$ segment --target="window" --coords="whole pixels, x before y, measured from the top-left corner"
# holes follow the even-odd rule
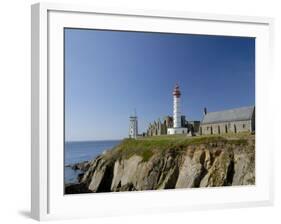
[[[247,125],[243,124],[243,128],[247,127],[245,126]]]

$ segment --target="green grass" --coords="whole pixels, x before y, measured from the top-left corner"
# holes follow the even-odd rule
[[[154,154],[152,150],[146,149],[148,150],[143,150],[141,151],[141,155],[143,159],[144,162],[148,161],[153,155]]]
[[[240,133],[238,134],[212,135],[200,136],[189,137],[185,135],[167,135],[148,137],[142,137],[138,139],[125,139],[117,146],[113,149],[108,152],[105,156],[114,159],[129,158],[134,155],[138,155],[142,157],[143,161],[147,161],[156,153],[162,153],[168,150],[174,150],[179,153],[185,151],[187,146],[194,145],[194,146],[202,144],[206,145],[210,144],[221,143],[227,143],[237,145],[243,145],[247,144],[247,140],[251,134],[247,133]]]

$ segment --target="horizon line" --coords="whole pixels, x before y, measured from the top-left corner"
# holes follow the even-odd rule
[[[119,141],[124,139],[126,138],[121,138],[123,139],[107,139],[93,140],[64,140],[65,144],[67,142],[90,142],[97,141],[95,142],[99,141],[101,142],[102,141]]]

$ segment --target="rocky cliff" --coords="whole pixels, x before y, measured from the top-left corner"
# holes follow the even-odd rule
[[[83,176],[79,178],[79,184],[66,186],[65,193],[71,193],[125,191],[165,189],[184,188],[209,187],[240,185],[251,185],[255,184],[255,141],[253,135],[235,137],[199,137],[189,138],[185,137],[169,138],[147,138],[136,140],[129,139],[125,140],[119,145],[105,154],[98,157],[94,160],[87,163],[87,168]]]

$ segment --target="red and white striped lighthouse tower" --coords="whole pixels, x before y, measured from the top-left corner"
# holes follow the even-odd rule
[[[180,128],[181,126],[181,116],[180,103],[180,99],[181,93],[179,89],[179,85],[177,83],[173,91],[173,128]]]
[[[180,89],[178,84],[177,83],[173,91],[173,128],[169,128],[167,132],[169,134],[186,134],[188,130],[184,127],[182,127],[181,120],[181,115],[180,100],[181,94]]]

